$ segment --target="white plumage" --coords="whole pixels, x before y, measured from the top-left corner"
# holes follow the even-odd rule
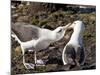
[[[85,29],[85,27],[82,21],[76,20],[78,21],[74,21],[71,26],[67,27],[70,28],[74,29],[73,30],[73,33],[69,41],[66,45],[63,50],[62,56],[63,64],[66,65],[70,64],[71,65],[78,65],[78,66],[83,64],[84,62],[85,57],[83,43],[83,35],[82,35]]]
[[[18,41],[21,47],[23,55],[23,62],[24,66],[28,69],[34,69],[34,66],[39,64],[43,64],[44,65],[43,61],[41,60],[37,60],[36,55],[36,51],[42,50],[47,48],[50,44],[51,43],[52,43],[59,40],[63,38],[64,35],[67,28],[70,24],[69,24],[65,26],[59,27],[52,31],[52,30],[40,28],[32,25],[23,25],[19,23],[17,24],[12,24],[12,31],[15,33],[11,35],[13,37]],[[30,50],[35,51],[34,54],[35,52],[34,56],[35,60],[34,58],[35,62],[35,65],[31,63],[26,63],[25,60],[24,55],[25,51],[27,51]]]

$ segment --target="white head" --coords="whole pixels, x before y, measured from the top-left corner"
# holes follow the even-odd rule
[[[63,38],[65,33],[65,32],[70,25],[72,23],[70,23],[65,26],[59,27],[57,28],[53,31],[55,35],[55,40],[57,41]]]
[[[67,28],[71,28],[75,30],[73,31],[83,32],[85,29],[85,27],[82,21],[78,20],[76,21],[75,21]]]

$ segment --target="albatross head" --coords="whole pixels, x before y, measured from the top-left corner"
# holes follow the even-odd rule
[[[76,31],[77,30],[83,32],[85,29],[85,27],[83,22],[79,20],[75,21],[67,28],[71,28],[75,30]]]
[[[70,25],[72,23],[70,23],[65,26],[59,27],[57,28],[53,31],[55,35],[55,40],[57,41],[63,38],[65,33],[65,32]]]

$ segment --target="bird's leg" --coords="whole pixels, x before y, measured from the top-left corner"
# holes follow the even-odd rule
[[[80,66],[79,62],[75,59],[76,68],[79,69],[80,69]]]
[[[22,49],[23,59],[23,63],[26,69],[34,69],[34,64],[30,63],[26,63],[25,60],[25,58],[24,53],[25,55],[24,49]]]
[[[34,56],[35,66],[35,70],[36,68],[37,62],[36,51],[34,52]]]
[[[35,50],[34,55],[35,65],[37,60],[36,54],[36,51]]]
[[[43,60],[41,59],[37,60],[37,55],[35,54],[37,54],[35,50],[34,54],[34,58],[35,64],[35,70],[37,66],[45,66],[45,64]]]
[[[80,66],[79,62],[75,59],[76,64],[79,68]]]
[[[25,67],[26,69],[27,67],[25,61],[24,54],[24,50],[22,50],[23,58],[23,63]]]

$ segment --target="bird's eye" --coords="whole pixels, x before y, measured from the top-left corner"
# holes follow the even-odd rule
[[[61,32],[62,32],[62,30],[61,28],[58,32],[58,33]]]

